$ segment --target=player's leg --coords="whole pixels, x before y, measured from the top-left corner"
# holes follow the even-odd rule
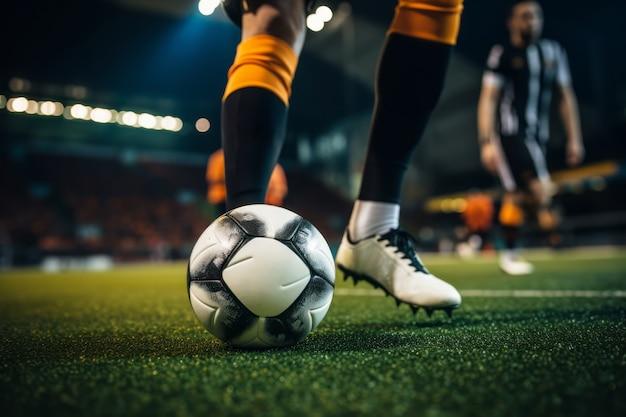
[[[532,265],[520,257],[518,250],[520,232],[524,224],[525,217],[522,203],[525,197],[524,193],[514,190],[505,192],[503,196],[498,218],[500,226],[505,242],[505,248],[501,250],[500,254],[499,265],[502,271],[510,275],[523,275],[530,274],[534,269]]]
[[[394,19],[390,27],[379,64],[376,85],[376,98],[367,156],[359,198],[355,203],[347,231],[337,256],[337,265],[351,276],[366,279],[390,292],[397,300],[418,307],[447,309],[457,307],[461,301],[460,295],[453,287],[430,274],[415,254],[414,239],[405,232],[398,230],[400,209],[399,204],[403,179],[411,157],[441,92],[451,49],[457,37],[463,0],[399,0]]]
[[[263,203],[269,179],[277,161],[284,139],[291,86],[305,34],[305,0],[233,0],[224,3],[230,17],[236,20],[239,16],[242,28],[242,40],[238,47],[234,62],[228,73],[228,81],[223,98],[222,109],[222,140],[225,156],[227,199],[227,209],[254,203]]]
[[[547,243],[551,246],[557,246],[560,242],[560,237],[556,230],[560,222],[560,218],[554,210],[552,206],[553,185],[549,177],[542,179],[534,178],[530,181],[528,186],[531,196],[532,208],[536,216],[538,225],[540,229],[544,234],[547,239]]]

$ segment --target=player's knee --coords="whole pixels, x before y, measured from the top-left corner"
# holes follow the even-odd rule
[[[524,212],[521,206],[515,197],[511,196],[506,196],[503,200],[499,213],[499,221],[501,225],[511,227],[517,227],[521,226],[524,222]]]
[[[426,40],[451,45],[456,44],[460,26],[461,14],[463,7],[463,0],[398,0],[394,18],[389,29],[389,33],[396,33],[412,37],[420,38]]]
[[[240,17],[242,25],[242,40],[238,47],[234,62],[228,73],[228,82],[224,93],[223,100],[227,99],[229,95],[238,90],[249,87],[263,88],[272,92],[287,106],[291,93],[291,87],[304,37],[305,25],[304,20],[305,0],[248,0],[244,2],[234,0],[225,2],[225,9],[233,21]]]
[[[247,0],[242,2],[241,1],[240,20],[244,39],[261,34],[268,34],[279,38],[287,43],[295,50],[299,52],[303,44],[305,32],[305,7],[308,0]],[[235,0],[231,0],[226,3],[235,3]],[[233,14],[236,19],[236,13],[231,13]]]
[[[553,191],[553,184],[548,181],[534,180],[530,182],[529,187],[530,192],[535,205],[539,207],[548,207],[551,203]]]

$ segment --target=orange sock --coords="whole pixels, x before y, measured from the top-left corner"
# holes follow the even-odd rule
[[[285,41],[271,35],[261,34],[249,38],[241,42],[238,47],[234,62],[228,73],[228,82],[223,97],[223,101],[233,92],[246,87],[259,87],[272,91],[287,107],[291,91],[291,86],[298,60],[296,53]]]
[[[451,45],[456,44],[460,26],[461,14],[463,7],[463,0],[398,0],[394,18],[388,31],[388,34],[396,33],[408,36]]]

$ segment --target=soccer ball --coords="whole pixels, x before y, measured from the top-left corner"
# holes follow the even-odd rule
[[[193,311],[202,324],[214,335],[230,345],[241,347],[275,347],[291,345],[301,340],[319,325],[329,309],[332,300],[335,278],[335,266],[328,244],[316,228],[306,220],[289,210],[279,207],[259,204],[245,206],[232,210],[216,219],[202,234],[192,250],[188,270],[188,294]]]

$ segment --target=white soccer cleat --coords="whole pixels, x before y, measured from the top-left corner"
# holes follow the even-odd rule
[[[514,251],[507,250],[502,253],[499,260],[499,266],[502,271],[509,275],[518,276],[527,275],[531,274],[534,270],[534,266],[532,264],[520,257],[518,253]]]
[[[451,285],[431,274],[422,263],[415,251],[414,238],[406,232],[397,229],[393,229],[382,235],[378,235],[355,242],[351,242],[346,231],[337,254],[336,261],[337,267],[344,273],[344,280],[352,278],[356,284],[360,280],[367,281],[376,288],[380,288],[395,299],[398,306],[402,303],[408,304],[414,313],[420,308],[424,308],[429,316],[437,309],[443,309],[450,317],[452,310],[459,307],[461,303],[461,297],[458,291]]]

